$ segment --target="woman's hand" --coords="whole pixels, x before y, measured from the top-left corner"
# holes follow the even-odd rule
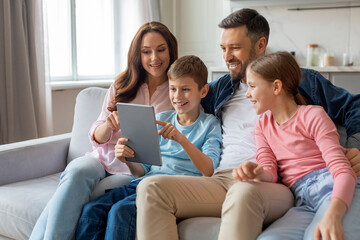
[[[107,116],[106,120],[106,124],[108,128],[109,128],[113,131],[118,130],[120,127],[119,119],[118,117],[118,113],[117,111],[113,111],[112,113]]]
[[[345,213],[347,208],[345,203],[341,199],[333,198],[330,204],[322,219],[316,227],[314,231],[314,237],[313,235],[314,240],[345,240],[345,237],[342,225],[342,218]]]
[[[134,157],[134,151],[129,147],[123,144],[126,142],[128,142],[128,139],[126,138],[119,138],[116,145],[115,146],[114,151],[116,159],[117,158],[122,162],[127,163],[126,157]]]
[[[180,143],[180,141],[184,139],[184,137],[171,123],[160,121],[156,121],[157,124],[162,126],[162,127],[158,132],[159,135],[162,135],[164,139],[168,139],[173,140]]]
[[[102,144],[107,142],[108,141],[109,141],[113,131],[118,130],[120,127],[117,111],[112,111],[107,117],[104,123],[99,126],[95,129],[94,135],[94,139],[97,143]]]
[[[247,161],[243,163],[238,167],[233,169],[232,174],[234,178],[240,181],[259,180],[261,180],[257,177],[262,174],[264,170],[262,166],[258,164],[248,161]]]

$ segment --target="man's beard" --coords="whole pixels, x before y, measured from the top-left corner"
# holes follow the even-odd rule
[[[244,79],[243,83],[246,83],[246,78],[245,80],[246,73],[246,69],[249,64],[256,58],[256,54],[254,49],[251,49],[251,50],[250,54],[249,59],[242,63],[241,61],[240,65],[241,63],[241,67],[240,72],[230,71],[230,76],[234,82],[238,82],[243,80]]]

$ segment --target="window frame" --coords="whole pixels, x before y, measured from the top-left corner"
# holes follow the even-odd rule
[[[77,57],[77,49],[76,18],[76,0],[66,0],[70,2],[70,30],[71,58],[71,68],[72,72],[70,76],[55,77],[49,76],[51,87],[57,89],[66,88],[70,88],[73,86],[79,87],[92,86],[108,86],[114,81],[116,77],[121,71],[122,66],[120,58],[121,58],[120,38],[121,26],[119,22],[119,14],[121,5],[119,1],[115,0],[112,0],[113,7],[114,39],[114,71],[114,75],[95,75],[81,76],[78,74]]]

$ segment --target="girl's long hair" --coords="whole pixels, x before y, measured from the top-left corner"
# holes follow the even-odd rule
[[[162,35],[166,41],[168,46],[170,58],[170,63],[167,69],[168,70],[170,66],[178,57],[178,48],[177,41],[175,37],[165,25],[159,22],[154,21],[143,24],[139,29],[135,35],[131,43],[128,53],[127,63],[127,67],[125,71],[119,74],[115,81],[115,88],[116,90],[114,102],[108,108],[109,111],[116,111],[116,102],[129,102],[135,98],[139,88],[146,78],[147,73],[143,67],[141,61],[141,43],[142,39],[145,34],[150,32],[154,32],[158,33]]]

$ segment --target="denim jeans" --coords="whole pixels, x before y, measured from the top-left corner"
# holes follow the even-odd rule
[[[82,214],[79,220],[76,232],[76,239],[83,240],[108,239],[125,240],[134,240],[136,233],[136,188],[140,180],[136,180],[127,185],[117,188],[116,188],[92,201],[84,206]]]
[[[60,177],[60,182],[56,191],[41,214],[37,221],[30,237],[31,240],[38,240],[42,239],[57,240],[55,239],[63,240],[72,239],[76,229],[76,225],[80,216],[83,207],[89,200],[92,192],[98,182],[105,177],[105,170],[99,161],[95,158],[87,156],[83,156],[70,162]]]
[[[326,168],[315,171],[308,174],[299,180],[291,189],[295,196],[295,207],[291,208],[284,216],[276,221],[267,228],[257,239],[264,240],[287,239],[287,240],[298,239],[313,239],[313,234],[316,226],[321,220],[329,206],[334,182],[331,174]],[[346,239],[352,240],[359,239],[360,225],[360,218],[358,217],[360,209],[360,182],[358,177],[358,179],[352,202],[342,221],[342,223]]]

